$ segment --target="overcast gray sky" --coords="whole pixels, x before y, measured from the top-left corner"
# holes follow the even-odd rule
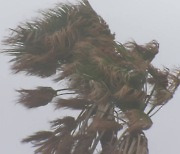
[[[89,0],[95,10],[107,21],[112,31],[116,33],[116,38],[118,41],[123,43],[127,41],[134,40],[140,43],[146,43],[155,38],[160,44],[160,52],[156,57],[154,64],[159,67],[165,66],[172,67],[175,65],[180,66],[180,0],[100,0]],[[49,86],[53,83],[48,79],[44,80],[34,77],[26,77],[22,74],[18,75],[11,75],[9,69],[10,65],[7,63],[10,58],[6,56],[0,55],[0,117],[1,124],[0,127],[0,154],[33,154],[33,149],[30,144],[26,145],[20,143],[20,140],[24,137],[31,134],[36,131],[44,129],[48,129],[48,121],[52,120],[55,117],[70,114],[66,111],[57,111],[55,113],[50,105],[33,110],[28,110],[15,103],[18,94],[13,90],[21,88],[31,88],[37,86]],[[150,130],[146,131],[146,134],[149,140],[149,144],[150,154],[175,154],[179,153],[180,139],[180,119],[179,121],[180,113],[180,88],[176,93],[175,97],[156,115],[153,118],[154,124]],[[0,40],[2,40],[4,36],[8,36],[8,28],[13,28],[21,22],[26,21],[38,15],[37,10],[52,7],[58,2],[65,2],[65,0],[30,0],[32,1],[24,0],[0,0]],[[75,2],[75,0],[71,0],[68,2]],[[0,49],[4,48],[1,44]]]

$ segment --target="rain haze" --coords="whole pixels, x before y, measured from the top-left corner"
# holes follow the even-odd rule
[[[116,40],[122,43],[133,40],[140,44],[146,43],[154,39],[158,41],[160,45],[160,52],[153,61],[154,65],[160,68],[166,66],[171,68],[180,65],[180,17],[180,2],[177,0],[113,0],[89,0],[92,6],[99,15],[103,17],[110,27],[111,31],[116,34]],[[33,110],[28,110],[16,103],[17,95],[14,89],[27,88],[33,88],[37,86],[51,86],[53,83],[50,78],[46,79],[42,79],[34,77],[28,77],[21,74],[15,75],[11,74],[9,61],[11,57],[0,54],[0,96],[1,100],[0,107],[0,119],[1,123],[0,130],[0,154],[32,154],[34,149],[32,148],[30,144],[21,144],[21,139],[37,131],[50,128],[49,127],[48,121],[60,116],[67,115],[71,112],[61,110],[54,111],[51,105]],[[168,154],[172,153],[176,154],[179,152],[180,138],[180,119],[179,121],[180,114],[179,110],[180,106],[180,89],[179,89],[172,100],[157,114],[152,118],[154,123],[151,129],[145,132],[149,141],[149,146],[150,154]],[[4,39],[9,33],[9,28],[15,28],[18,24],[32,19],[38,16],[38,10],[41,9],[52,8],[57,2],[67,2],[64,0],[33,0],[29,1],[25,0],[0,0],[0,19],[1,23],[0,28],[0,40]],[[1,45],[1,49],[6,48]],[[75,2],[75,0],[71,0],[70,2]]]

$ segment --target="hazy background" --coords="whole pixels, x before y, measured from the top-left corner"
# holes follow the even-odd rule
[[[116,33],[116,38],[118,41],[123,43],[130,40],[134,40],[141,44],[146,43],[155,38],[160,44],[160,53],[155,57],[154,64],[159,67],[165,66],[172,67],[175,65],[180,65],[180,0],[99,0],[89,0],[94,9],[106,20],[109,25],[111,30]],[[44,80],[34,77],[26,77],[22,74],[16,75],[12,75],[9,70],[10,66],[8,62],[11,58],[1,54],[0,57],[0,135],[0,154],[33,154],[33,149],[30,144],[21,144],[20,140],[36,131],[49,128],[48,121],[60,116],[70,114],[66,111],[54,111],[51,105],[33,110],[28,110],[16,103],[17,95],[14,89],[25,88],[33,88],[36,86],[49,86],[53,83],[48,79]],[[146,132],[146,134],[149,140],[149,144],[150,154],[175,154],[179,153],[180,139],[180,119],[179,121],[180,113],[180,89],[179,89],[172,101],[163,108],[158,114],[153,117],[154,124],[151,129]],[[52,7],[58,2],[65,2],[65,0],[30,0],[32,1],[24,0],[0,0],[0,40],[1,40],[10,33],[8,33],[8,28],[14,28],[21,22],[29,20],[38,15],[37,10]],[[0,49],[4,48],[1,44]],[[70,2],[75,2],[75,0],[71,0]]]

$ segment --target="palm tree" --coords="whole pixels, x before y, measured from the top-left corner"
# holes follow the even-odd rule
[[[78,110],[80,114],[73,117],[69,116],[57,119],[51,122],[51,130],[38,132],[22,140],[22,142],[31,142],[36,149],[34,154],[90,154],[94,153],[107,154],[145,154],[149,153],[147,139],[143,131],[148,129],[153,125],[151,117],[159,111],[173,96],[180,83],[180,69],[176,68],[171,70],[167,68],[161,70],[153,66],[151,62],[159,50],[159,44],[154,40],[144,45],[139,45],[135,42],[130,42],[123,44],[115,41],[115,35],[111,33],[109,28],[105,21],[93,10],[87,0],[83,0],[77,4],[59,4],[54,8],[42,12],[41,18],[19,25],[16,29],[12,29],[12,35],[7,38],[3,43],[12,47],[3,51],[13,56],[12,63],[13,61],[12,69],[15,73],[24,72],[28,75],[34,75],[42,78],[51,77],[57,82],[64,81],[68,82],[66,88],[53,89],[52,87],[38,87],[34,89],[21,89],[17,91],[20,93],[19,102],[28,108],[33,108],[43,106],[49,103],[54,104],[56,109],[66,108],[71,109]],[[63,95],[69,96],[64,99]]]

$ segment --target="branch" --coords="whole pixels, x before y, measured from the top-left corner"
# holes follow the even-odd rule
[[[69,92],[71,93],[66,93],[58,94],[57,96],[70,94],[78,94],[74,92]]]
[[[155,84],[149,96],[145,102],[145,104],[144,111],[149,103],[149,99],[150,100],[155,90],[156,86]]]
[[[153,114],[148,117],[150,117],[154,116],[164,105],[161,105]]]

